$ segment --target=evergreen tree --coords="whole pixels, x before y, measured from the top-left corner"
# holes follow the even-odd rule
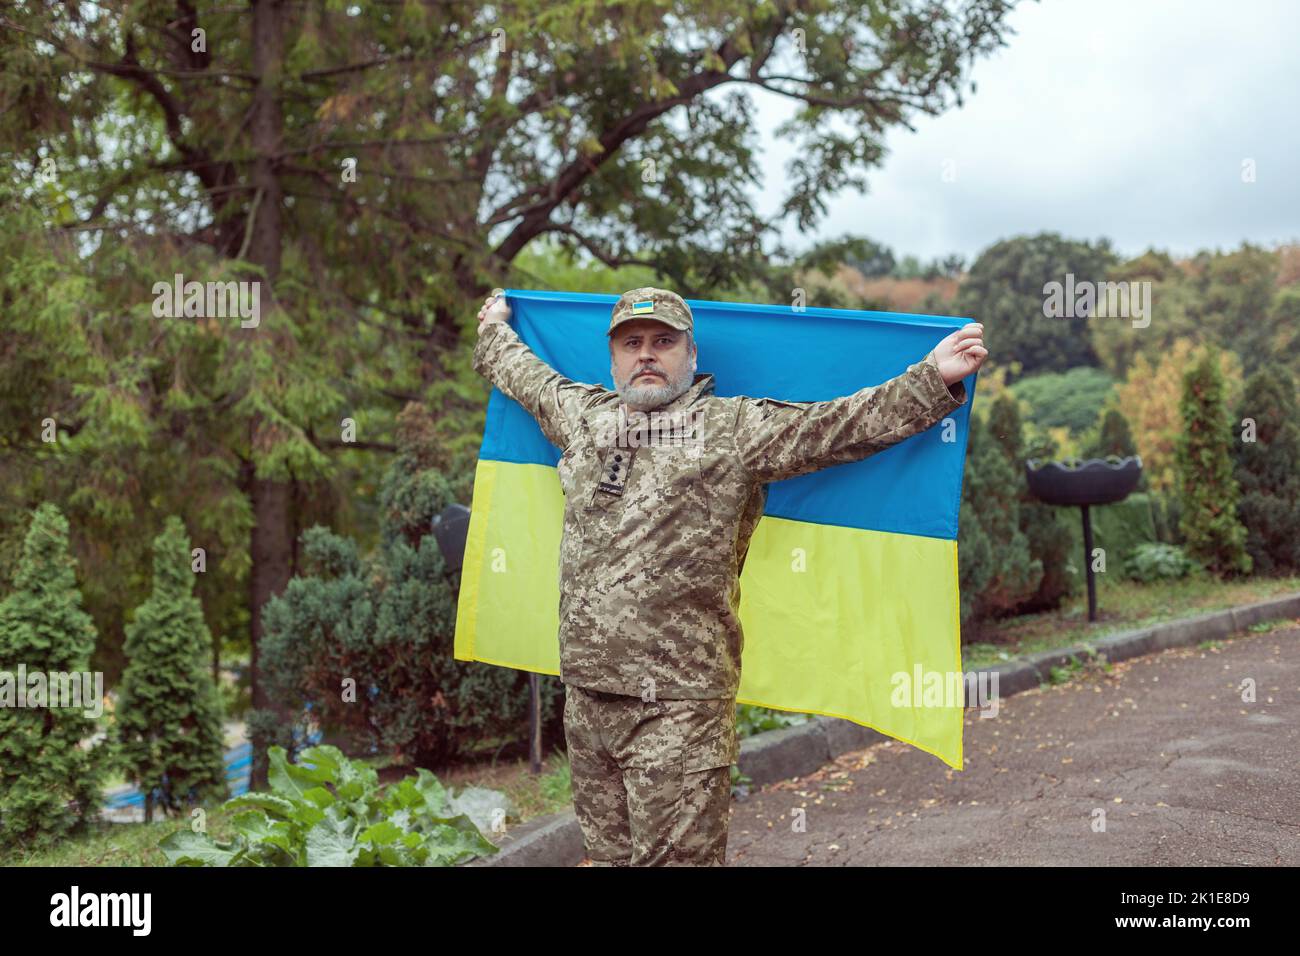
[[[154,541],[153,591],[126,628],[125,650],[128,660],[121,686],[117,717],[121,754],[127,773],[146,795],[145,818],[150,821],[155,803],[169,813],[226,796],[220,702],[210,669],[212,642],[194,586],[189,537],[180,518],[171,515]]]
[[[449,573],[431,530],[432,518],[454,500],[445,477],[429,465],[436,448],[427,414],[413,407],[399,421],[401,451],[386,473],[380,490],[381,542],[373,556],[361,557],[356,542],[316,525],[302,535],[303,574],[292,579],[285,592],[267,605],[264,676],[276,698],[297,715],[308,707],[325,729],[362,739],[385,752],[405,755],[415,765],[433,769],[459,754],[469,742],[491,737],[523,740],[527,717],[529,676],[522,671],[453,659],[457,576]],[[556,680],[541,681],[542,721],[558,718],[562,701]]]
[[[1105,410],[1095,428],[1089,432],[1083,443],[1081,457],[1085,459],[1098,458],[1106,458],[1113,455],[1122,459],[1139,455],[1127,418],[1117,407],[1113,405]],[[1148,492],[1148,476],[1144,461],[1135,492]]]
[[[1255,423],[1254,441],[1237,441],[1234,447],[1234,474],[1242,490],[1236,514],[1247,530],[1246,547],[1258,572],[1293,571],[1300,566],[1300,426],[1296,422],[1297,408],[1294,380],[1284,366],[1276,364],[1262,368],[1248,382],[1232,428],[1244,430],[1243,420],[1250,419]]]
[[[1236,513],[1239,489],[1233,474],[1231,456],[1232,434],[1223,395],[1224,383],[1213,348],[1204,351],[1200,358],[1184,376],[1180,410],[1184,429],[1178,438],[1175,456],[1175,470],[1178,492],[1181,502],[1180,525],[1189,556],[1200,561],[1215,574],[1248,573],[1253,562],[1245,548],[1246,530],[1238,520]]]
[[[997,437],[986,423],[977,424],[974,415],[968,443],[967,469],[963,484],[962,528],[959,543],[959,569],[964,606],[972,618],[990,618],[1004,616],[1036,592],[1043,575],[1042,562],[1031,555],[1027,537],[1020,529],[1019,493],[1012,465]]]
[[[1078,576],[1070,570],[1069,553],[1071,538],[1064,509],[1041,502],[1030,493],[1025,475],[1026,458],[1049,459],[1055,455],[1055,441],[1048,436],[1034,448],[1032,456],[1025,453],[1022,423],[1018,403],[1011,392],[1004,392],[990,405],[988,415],[991,436],[1011,465],[1018,502],[1019,528],[1026,538],[1031,557],[1042,564],[1042,574],[1036,589],[1015,607],[1017,612],[1024,613],[1058,607],[1063,599],[1072,592]]]
[[[86,831],[99,814],[101,778],[107,766],[107,747],[82,745],[96,730],[95,719],[84,714],[100,705],[83,697],[80,707],[57,707],[49,697],[43,706],[15,706],[18,665],[24,665],[27,674],[87,674],[97,635],[90,617],[84,612],[68,543],[68,523],[57,507],[46,502],[36,510],[27,533],[14,581],[14,591],[0,603],[0,670],[9,672],[9,686],[0,699],[0,845],[46,846],[65,836]]]
[[[1104,458],[1113,454],[1122,458],[1136,455],[1137,451],[1127,419],[1119,409],[1112,407],[1104,412],[1095,433],[1085,442],[1082,458]]]

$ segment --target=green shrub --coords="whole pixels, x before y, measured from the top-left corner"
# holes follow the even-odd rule
[[[284,748],[275,746],[268,751],[270,792],[250,792],[226,802],[224,809],[245,811],[233,816],[234,839],[220,843],[206,833],[180,829],[158,843],[170,865],[213,866],[450,866],[498,850],[482,834],[474,817],[483,822],[510,813],[502,794],[474,787],[457,797],[447,792],[433,774],[423,769],[380,791],[375,769],[348,759],[336,747],[320,746],[304,749],[297,764],[288,761]]]
[[[217,685],[218,694],[221,704],[221,710],[226,719],[237,720],[245,718],[251,708],[251,692],[248,669],[245,665],[238,677],[231,677],[228,671],[223,670]]]
[[[264,633],[259,646],[259,676],[271,700],[297,719],[310,712],[330,737],[362,741],[383,752],[405,755],[415,765],[434,769],[464,754],[477,742],[526,743],[530,678],[526,671],[454,659],[453,644],[456,616],[455,575],[449,572],[430,528],[432,519],[453,500],[449,481],[420,458],[416,438],[403,431],[398,445],[405,449],[386,470],[380,491],[382,537],[375,553],[362,555],[356,542],[317,525],[301,535],[300,572],[263,610]],[[553,733],[562,711],[561,683],[549,677],[539,682],[542,725]],[[272,744],[290,746],[284,736],[276,737],[275,717],[269,712],[250,715],[259,733],[252,738],[256,755]]]
[[[1110,504],[1090,507],[1094,547],[1105,548],[1107,573],[1128,577],[1128,558],[1139,545],[1164,541],[1159,516],[1164,514],[1164,505],[1158,496],[1152,493],[1134,493],[1122,501]],[[1081,510],[1077,507],[1057,509],[1069,518],[1070,556],[1076,563],[1083,560],[1083,544]]]
[[[1145,583],[1160,580],[1181,578],[1196,568],[1196,563],[1186,556],[1180,547],[1163,543],[1144,543],[1137,546],[1125,561],[1126,574],[1131,578]]]
[[[1083,364],[1062,372],[1045,372],[1031,375],[1018,380],[1010,389],[1014,396],[1025,404],[1032,422],[1042,430],[1066,425],[1074,436],[1083,434],[1099,420],[1104,406],[1115,386],[1115,379],[1104,370]]]
[[[1126,575],[1126,563],[1129,555],[1140,545],[1157,542],[1157,538],[1149,495],[1138,492],[1119,502],[1090,508],[1094,533],[1094,546],[1105,548],[1108,572]]]

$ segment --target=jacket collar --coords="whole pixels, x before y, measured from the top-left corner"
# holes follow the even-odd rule
[[[656,412],[665,412],[688,408],[700,398],[714,393],[715,379],[713,373],[700,373],[696,372],[692,385],[683,393],[676,398],[652,410]]]

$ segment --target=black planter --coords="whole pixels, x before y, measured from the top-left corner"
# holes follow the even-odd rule
[[[1140,478],[1142,467],[1140,456],[1131,456],[1121,459],[1115,456],[1105,459],[1095,458],[1084,460],[1075,458],[1062,461],[1040,462],[1035,458],[1026,462],[1026,475],[1030,492],[1045,503],[1060,505],[1080,505],[1113,503],[1124,499],[1136,486]]]
[[[1089,509],[1090,505],[1113,503],[1125,499],[1139,481],[1142,467],[1140,456],[1119,457],[1111,456],[1105,459],[1096,458],[1085,460],[1074,458],[1058,462],[1041,462],[1030,458],[1025,465],[1028,487],[1033,496],[1048,504],[1082,507],[1084,553],[1090,622],[1096,620],[1095,582],[1092,567],[1093,545]]]
[[[462,569],[470,515],[470,508],[457,503],[453,503],[446,506],[442,512],[434,517],[432,523],[432,530],[449,572],[456,572]]]

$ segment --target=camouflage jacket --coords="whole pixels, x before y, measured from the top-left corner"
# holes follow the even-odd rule
[[[739,615],[741,569],[765,502],[765,484],[867,457],[931,427],[967,400],[963,382],[945,385],[932,352],[897,377],[830,401],[806,402],[715,396],[713,374],[697,373],[688,391],[655,410],[658,421],[628,414],[616,390],[569,380],[539,359],[508,324],[494,321],[482,327],[474,352],[473,367],[534,416],[547,438],[563,452],[556,469],[566,499],[559,566],[559,634],[562,682],[647,699],[735,697],[739,685],[743,635]]]

